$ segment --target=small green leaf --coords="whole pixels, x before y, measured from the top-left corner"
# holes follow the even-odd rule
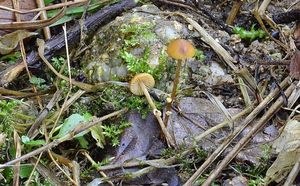
[[[24,179],[22,178],[28,178],[33,170],[33,166],[31,165],[22,165],[20,168],[20,178]]]
[[[31,146],[42,146],[46,144],[45,140],[32,140],[28,142],[27,141],[26,145]]]
[[[22,136],[21,139],[22,143],[26,144],[24,145],[33,146],[41,146],[45,144],[46,143],[45,140],[29,140],[31,139],[27,136]]]
[[[55,1],[53,0],[44,0],[44,4],[47,5],[48,5],[53,2]]]
[[[64,136],[68,133],[72,131],[77,126],[81,123],[81,122],[86,121],[84,117],[85,116],[83,116],[79,114],[73,114],[66,119],[65,120],[61,128],[60,129],[59,134],[54,138],[60,138]]]

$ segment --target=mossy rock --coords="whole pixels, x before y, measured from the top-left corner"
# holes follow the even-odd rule
[[[100,29],[93,38],[91,45],[91,49],[86,52],[82,61],[84,68],[84,72],[89,82],[100,82],[114,80],[128,81],[136,73],[146,72],[152,74],[157,81],[162,81],[167,78],[166,71],[168,67],[168,58],[166,52],[166,44],[170,42],[170,40],[178,38],[187,38],[189,34],[189,31],[186,26],[174,20],[169,20],[158,8],[153,5],[145,5],[135,9],[131,12],[124,14]],[[173,62],[172,66],[175,66]]]

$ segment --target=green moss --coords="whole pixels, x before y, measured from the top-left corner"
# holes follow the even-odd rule
[[[112,123],[108,125],[107,124],[102,126],[103,131],[103,135],[104,135],[106,139],[109,139],[110,143],[113,147],[119,146],[120,142],[119,139],[121,135],[125,129],[126,128],[131,126],[131,123],[127,122],[129,121],[122,120],[121,122],[117,124],[113,123],[112,125]]]
[[[267,37],[267,33],[260,29],[255,30],[255,25],[252,25],[250,31],[248,31],[244,28],[240,27],[234,27],[232,30],[232,32],[239,35],[241,39],[247,40],[248,41],[252,41],[256,39],[262,39],[266,37]]]
[[[12,135],[13,127],[13,126],[15,122],[15,116],[17,112],[16,110],[18,105],[20,105],[21,101],[13,100],[5,101],[7,100],[0,100],[0,133],[4,132],[6,134],[10,137]]]
[[[155,67],[150,67],[148,63],[150,55],[150,45],[157,39],[155,34],[152,31],[155,25],[149,23],[145,23],[141,25],[123,25],[121,29],[121,33],[124,34],[124,44],[119,54],[120,58],[124,60],[130,73],[134,74],[141,73],[148,73],[154,76],[155,79],[159,79],[161,74],[165,68],[166,57],[163,58],[163,60],[159,59],[159,64]],[[142,44],[145,45],[144,50],[141,56],[136,56],[129,51],[135,47],[137,47]]]
[[[197,49],[196,48],[195,56],[194,56],[196,60],[203,61],[204,61],[206,57],[203,53],[203,52]]]

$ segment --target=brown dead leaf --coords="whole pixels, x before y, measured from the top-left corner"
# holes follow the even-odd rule
[[[15,18],[15,16],[13,12],[4,10],[1,10],[0,13],[0,22],[12,22],[16,21]],[[29,10],[37,8],[35,0],[19,0],[20,5],[20,9],[23,10]],[[30,13],[26,14],[20,14],[21,21],[28,21],[33,19],[36,13]],[[3,6],[10,8],[13,8],[12,1],[10,0],[6,0],[4,1],[0,1],[0,5]]]
[[[9,53],[17,47],[19,41],[20,41],[28,37],[35,35],[37,35],[36,33],[25,31],[27,30],[17,30],[17,31],[7,34],[2,37],[0,37],[0,54],[4,55]]]
[[[293,56],[291,60],[291,62],[289,66],[290,75],[291,77],[296,79],[300,79],[300,52],[298,49]]]
[[[2,10],[0,8],[0,21],[1,23],[8,22],[12,22],[16,21],[14,13],[10,11]],[[19,0],[21,10],[31,10],[37,8],[35,0]],[[20,14],[21,21],[29,21],[33,19],[36,14],[37,13],[27,13],[25,14]],[[10,0],[2,0],[4,1],[0,1],[0,6],[8,7],[9,8],[13,8],[12,1]],[[0,31],[0,36],[1,36],[8,32],[1,30]]]
[[[299,158],[300,152],[300,122],[296,120],[290,120],[286,125],[282,133],[279,138],[275,141],[273,145],[273,149],[275,149],[276,153],[279,153],[277,158],[270,168],[267,171],[265,180],[269,183],[273,181],[279,182],[286,177],[286,175],[290,172],[292,168]]]
[[[293,36],[295,44],[295,45],[299,51],[300,49],[300,21],[296,23],[296,27],[294,31]]]

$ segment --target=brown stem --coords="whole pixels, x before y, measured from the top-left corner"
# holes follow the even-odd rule
[[[233,23],[239,11],[241,6],[242,6],[243,2],[243,0],[238,0],[236,1],[235,2],[234,0],[233,5],[228,17],[227,16],[226,24],[231,25],[233,25]]]
[[[156,107],[147,89],[145,85],[143,85],[145,84],[140,82],[140,87],[141,87],[144,94],[149,104],[153,110],[157,108]]]
[[[167,102],[166,109],[166,113],[170,112],[171,110],[171,106],[175,99],[176,95],[177,86],[179,82],[180,72],[181,70],[182,60],[178,60],[177,63],[175,75],[175,78],[173,82],[173,87],[171,95],[171,102]],[[164,122],[165,126],[167,126],[168,122],[169,116],[170,115],[166,114]]]
[[[140,83],[140,87],[141,87],[144,93],[149,104],[153,110],[153,113],[157,119],[159,124],[161,128],[162,133],[163,133],[169,147],[170,146],[175,147],[175,143],[173,139],[168,131],[165,126],[163,121],[161,117],[161,112],[158,110],[157,109],[148,91],[146,87],[143,83]]]

